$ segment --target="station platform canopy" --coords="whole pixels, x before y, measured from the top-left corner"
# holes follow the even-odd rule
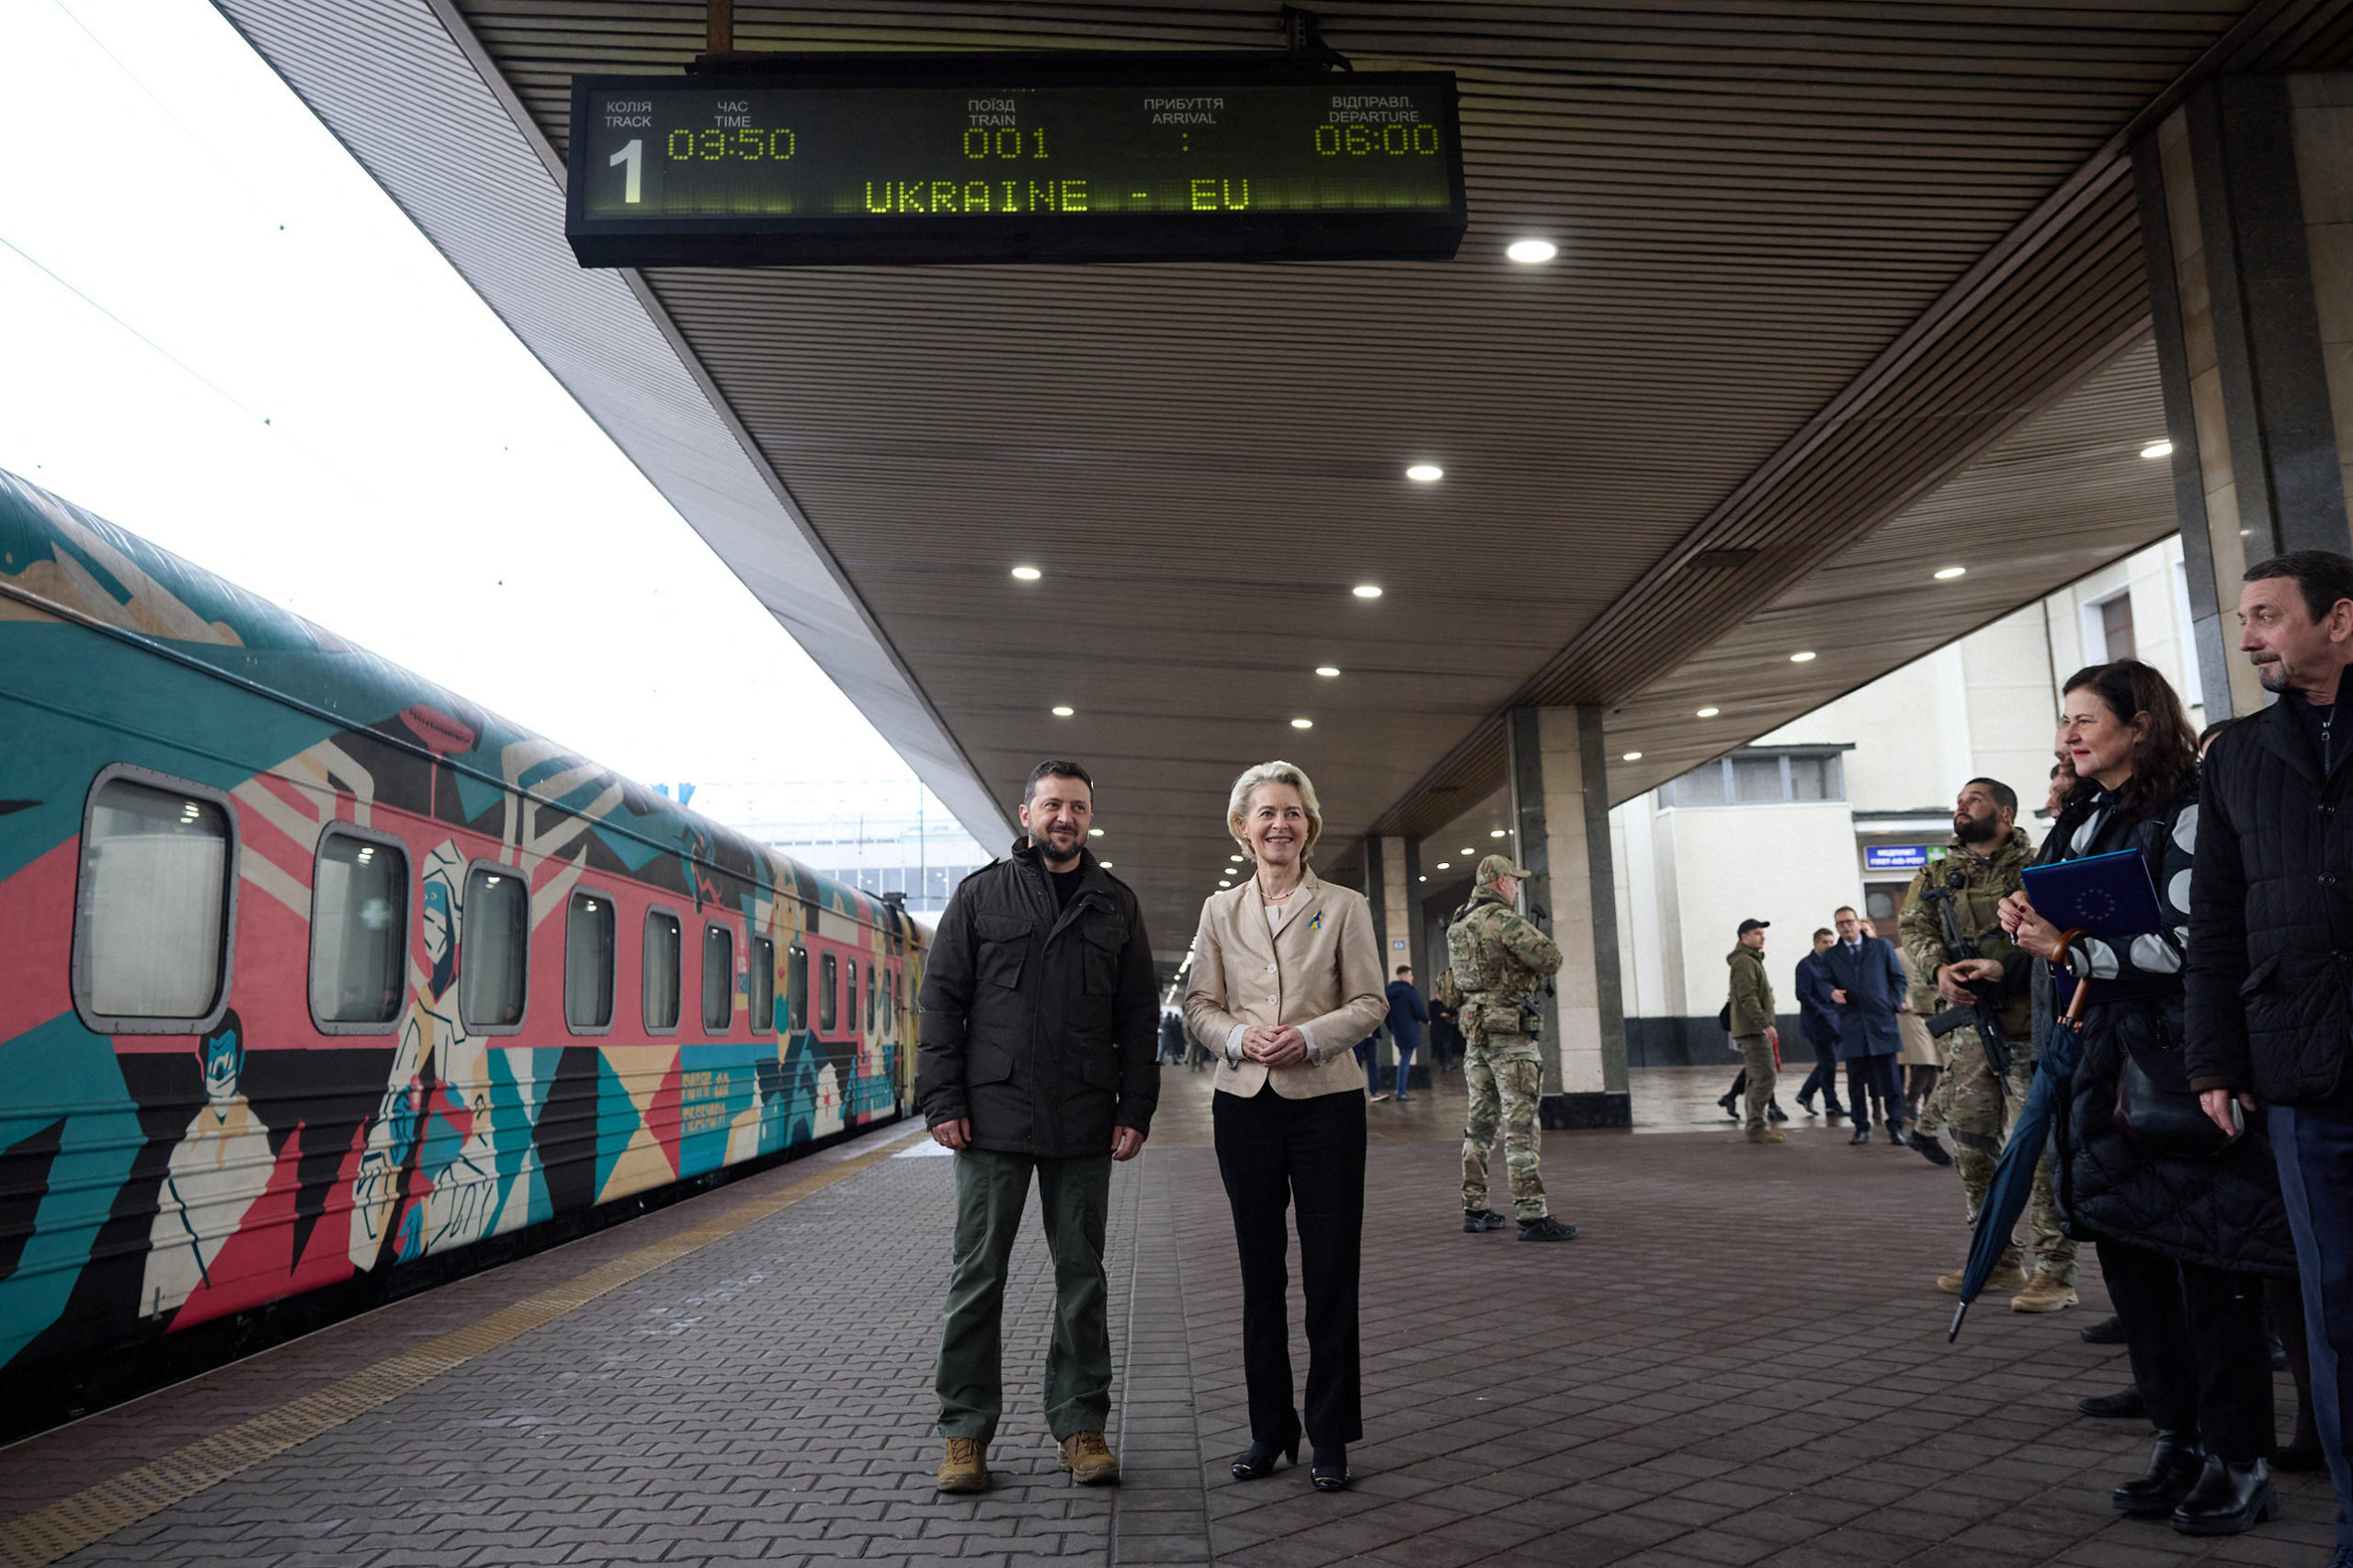
[[[1158,948],[1179,954],[1232,853],[1221,820],[1238,767],[1288,756],[1318,780],[1334,869],[1366,835],[1450,832],[1504,781],[1504,713],[1521,704],[1599,708],[1611,801],[1626,800],[2176,529],[2173,471],[2141,453],[2165,436],[2130,144],[2217,74],[2338,66],[2353,57],[2353,0],[2125,8],[2085,3],[1969,8],[1857,0],[1799,6],[1386,4],[1324,7],[1322,38],[1360,71],[1451,71],[1460,82],[1471,229],[1452,261],[584,270],[564,244],[563,183],[574,75],[680,73],[710,44],[703,0],[217,1],[221,8],[985,845],[1005,842],[1023,777],[1040,756],[1076,756],[1097,773],[1102,855],[1141,891]],[[950,7],[735,5],[737,51],[1278,51],[1286,46],[1279,8],[1183,4],[1141,8],[995,4]],[[1506,257],[1525,238],[1559,247],[1540,265]]]

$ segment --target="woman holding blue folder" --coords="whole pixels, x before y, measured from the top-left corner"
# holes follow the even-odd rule
[[[2271,1380],[2260,1275],[2292,1275],[2294,1259],[2272,1158],[2252,1135],[2215,1149],[2194,1126],[2162,1115],[2188,1090],[2181,1060],[2184,955],[2198,825],[2196,744],[2177,696],[2154,668],[2130,659],[2082,669],[2065,684],[2059,739],[2078,779],[2041,850],[2039,867],[2131,850],[2141,859],[2086,869],[2080,879],[2028,877],[2084,910],[2144,908],[2148,928],[2079,935],[2072,941],[2021,892],[2006,900],[2003,920],[2022,949],[2063,967],[2063,989],[2086,985],[2080,1061],[2055,1099],[2053,1150],[2056,1196],[2068,1233],[2094,1242],[2157,1437],[2147,1473],[2115,1489],[2113,1506],[2126,1514],[2169,1517],[2177,1529],[2194,1535],[2235,1534],[2278,1514],[2267,1460],[2273,1449]]]

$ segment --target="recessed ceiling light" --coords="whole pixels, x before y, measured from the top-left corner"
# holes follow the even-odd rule
[[[1435,868],[1440,871],[1450,868],[1450,862],[1438,862]]]
[[[1427,882],[1427,875],[1419,875],[1416,881]]]
[[[1438,465],[1428,463],[1417,463],[1407,467],[1405,473],[1409,480],[1423,483],[1434,483],[1443,478],[1444,471]]]
[[[1506,247],[1506,256],[1514,262],[1529,265],[1540,264],[1552,259],[1558,255],[1558,248],[1552,242],[1534,238],[1517,241]]]
[[[1328,678],[1339,676],[1342,672],[1338,667],[1328,665],[1317,666],[1314,673],[1321,676]]]
[[[1067,718],[1074,715],[1074,710],[1068,706],[1058,705],[1051,709],[1052,714],[1057,717]]]
[[[1790,655],[1790,662],[1801,663],[1811,662],[1816,658],[1816,653],[1812,651],[1802,651]]]
[[[1933,575],[1936,580],[1942,581],[1956,579],[1965,574],[1967,567],[1956,565],[1943,568],[1935,572]]]
[[[1639,751],[1633,751],[1622,755],[1621,760],[1630,762],[1641,759],[1643,754]]]
[[[1383,589],[1374,585],[1366,584],[1357,585],[1351,590],[1356,597],[1367,599],[1374,599],[1381,597]]]
[[[1500,829],[1491,830],[1489,836],[1493,838],[1502,838],[1506,836],[1506,830]]]
[[[1112,869],[1114,863],[1106,859],[1104,860],[1098,860],[1098,864],[1102,867],[1107,869]]]
[[[1696,717],[1703,719],[1711,718],[1719,715],[1721,710],[1718,707],[1702,707],[1696,711]]]
[[[1313,728],[1313,722],[1311,719],[1302,717],[1292,719],[1290,725],[1295,729],[1304,730]]]
[[[1474,846],[1464,846],[1461,852],[1466,856],[1471,856],[1476,852]]]
[[[2173,450],[2173,443],[2168,439],[2161,439],[2143,448],[2140,455],[2144,459],[2154,460],[2170,456]]]
[[[1245,858],[1239,854],[1233,854],[1229,857],[1231,862],[1241,863]]]
[[[1089,828],[1089,836],[1097,838],[1104,836],[1105,831],[1098,827]]]
[[[1018,565],[1011,568],[1011,575],[1019,581],[1031,582],[1040,580],[1042,574],[1040,569],[1027,565]]]

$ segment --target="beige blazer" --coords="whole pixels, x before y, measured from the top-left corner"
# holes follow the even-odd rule
[[[1219,1058],[1215,1089],[1252,1096],[1270,1079],[1278,1094],[1293,1098],[1367,1090],[1367,1076],[1352,1053],[1353,1047],[1374,1033],[1388,1013],[1379,950],[1366,898],[1348,889],[1324,883],[1310,869],[1273,926],[1268,922],[1254,879],[1205,899],[1184,1005],[1185,1021]],[[1225,1045],[1236,1024],[1302,1026],[1310,1035],[1314,1058],[1294,1066],[1274,1070],[1245,1058],[1238,1063],[1225,1056]]]

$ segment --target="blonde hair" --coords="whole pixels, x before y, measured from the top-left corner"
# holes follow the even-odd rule
[[[1298,790],[1308,820],[1307,839],[1302,850],[1302,860],[1312,852],[1324,826],[1315,788],[1302,769],[1285,761],[1276,760],[1256,765],[1245,770],[1235,780],[1230,796],[1227,824],[1231,835],[1246,853],[1256,854],[1245,832],[1245,817],[1254,790],[1267,784],[1285,784]]]

